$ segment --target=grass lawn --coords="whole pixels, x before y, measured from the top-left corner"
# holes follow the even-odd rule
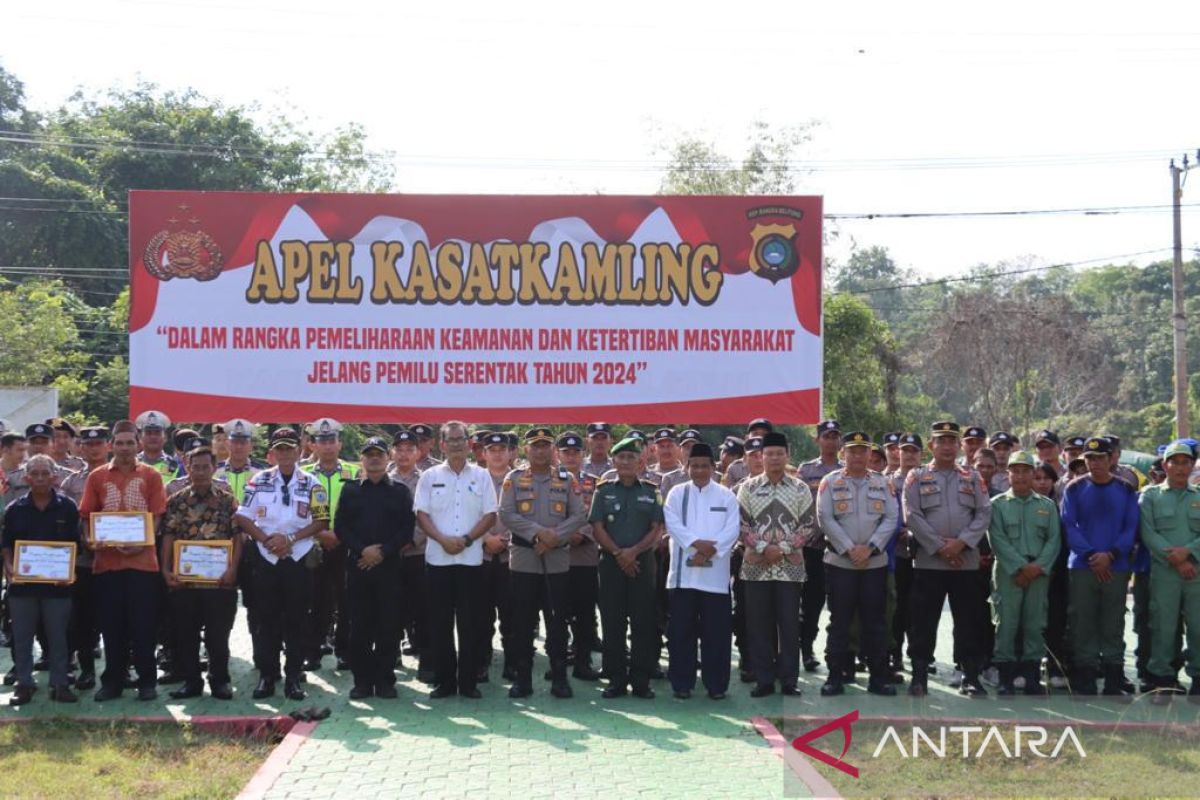
[[[859,769],[857,779],[821,762],[812,762],[844,797],[1145,797],[1195,797],[1200,790],[1200,731],[1173,729],[1120,731],[1076,727],[1074,731],[1087,757],[1081,758],[1069,741],[1057,759],[1039,758],[1024,751],[1023,757],[1008,759],[993,740],[981,757],[974,757],[987,731],[969,735],[970,758],[963,758],[962,733],[947,732],[946,758],[935,758],[922,742],[920,758],[905,758],[890,738],[876,758],[875,753],[889,726],[876,723],[855,723],[851,746],[843,760]],[[836,757],[841,753],[842,734],[836,731],[810,744]],[[808,723],[789,722],[780,730],[788,741],[815,726]],[[895,729],[906,751],[912,753],[912,727],[898,724]],[[1045,753],[1052,751],[1062,732],[1062,727],[1048,727],[1049,744],[1040,748]],[[928,719],[920,726],[937,743],[940,722]],[[1014,750],[1014,727],[1001,725],[1000,731],[1010,751]]]
[[[220,798],[236,796],[276,744],[268,740],[202,733],[183,725],[121,722],[78,722],[63,720],[37,720],[26,723],[0,725],[0,775],[4,775],[0,795],[6,798],[165,798]]]

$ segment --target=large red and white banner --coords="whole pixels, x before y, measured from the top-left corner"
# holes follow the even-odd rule
[[[311,419],[325,414],[348,422],[435,421],[581,423],[597,419],[635,423],[741,423],[760,415],[781,423],[815,423],[821,409],[821,198],[811,197],[449,196],[136,191],[130,193],[131,345],[131,413],[155,408],[178,420],[206,422],[241,416],[257,422]]]

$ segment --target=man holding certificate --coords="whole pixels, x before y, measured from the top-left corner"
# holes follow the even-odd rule
[[[200,673],[199,642],[202,627],[209,660],[208,680],[213,698],[228,700],[233,696],[229,673],[229,639],[237,609],[236,579],[243,540],[234,519],[238,505],[231,492],[212,482],[216,466],[214,453],[209,447],[201,446],[187,452],[186,461],[190,485],[170,497],[161,527],[163,572],[166,584],[171,591],[169,600],[175,625],[176,666],[185,681],[169,695],[174,699],[184,699],[199,696],[204,691]]]
[[[105,668],[94,700],[101,702],[122,696],[131,651],[137,675],[138,700],[156,700],[157,671],[154,651],[161,580],[154,541],[155,522],[165,510],[166,500],[161,474],[153,467],[137,462],[137,430],[132,421],[122,420],[113,425],[111,446],[114,457],[110,463],[92,469],[85,485],[80,514],[88,521],[91,534],[87,543],[95,552],[93,571],[99,623],[105,646]]]
[[[387,472],[388,443],[381,438],[373,437],[365,442],[360,451],[365,475],[343,485],[340,503],[335,513],[334,524],[339,541],[346,547],[345,579],[347,583],[347,619],[350,624],[350,661],[355,683],[350,693],[351,699],[363,699],[373,694],[382,698],[396,698],[395,669],[399,648],[401,621],[402,552],[412,545],[415,521],[412,493],[402,481],[392,479]]]
[[[21,705],[29,702],[37,688],[33,672],[32,646],[35,634],[41,626],[50,668],[50,699],[61,702],[77,702],[77,697],[69,690],[67,669],[68,651],[67,634],[71,608],[71,583],[75,544],[78,540],[79,513],[73,501],[53,488],[55,463],[48,455],[35,455],[26,463],[25,474],[30,493],[9,505],[4,514],[2,546],[5,576],[9,583],[8,598],[13,630],[13,654],[18,682],[9,705]]]
[[[260,558],[254,568],[256,623],[252,630],[255,663],[260,672],[260,679],[253,693],[255,700],[273,696],[279,676],[280,651],[286,650],[286,662],[284,666],[285,694],[290,700],[303,700],[306,695],[300,683],[304,660],[309,616],[312,599],[312,582],[303,560],[313,546],[315,535],[329,526],[329,501],[327,491],[312,476],[298,468],[299,436],[292,428],[279,428],[272,433],[269,446],[276,465],[256,475],[247,487],[235,518],[242,531],[254,541]]]

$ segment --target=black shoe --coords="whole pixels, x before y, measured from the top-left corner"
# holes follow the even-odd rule
[[[55,702],[70,703],[78,703],[78,696],[66,686],[59,686],[57,687],[51,687],[48,694],[50,700]]]
[[[920,698],[926,697],[928,692],[926,681],[914,679],[912,683],[909,685],[908,694],[913,697]]]
[[[470,688],[460,688],[458,692],[460,697],[471,699],[482,699],[482,692],[477,688],[474,687]]]
[[[803,693],[796,683],[792,682],[786,682],[781,684],[781,694],[788,696],[799,696]]]
[[[553,682],[550,692],[552,696],[562,699],[573,698],[573,690],[565,677]]]
[[[727,693],[723,691],[708,691],[708,697],[712,700],[717,701],[726,699]]]
[[[870,680],[867,687],[867,692],[875,695],[893,697],[897,695],[897,689],[894,685],[883,680],[876,681]]]
[[[684,700],[690,699],[693,693],[689,690],[678,690],[673,692],[673,697],[677,699]]]
[[[842,695],[845,691],[842,681],[836,680],[832,677],[822,685],[820,692],[821,696],[826,697]]]
[[[1087,697],[1091,697],[1097,695],[1096,670],[1088,668],[1078,668],[1071,680],[1070,688],[1074,696]]]
[[[435,681],[435,671],[431,668],[419,668],[417,675],[418,681],[427,685],[433,685]]]
[[[145,686],[139,688],[137,691],[137,699],[140,701],[152,701],[158,699],[158,693],[156,688],[152,686]]]
[[[628,694],[626,686],[611,685],[602,691],[601,696],[605,699],[613,699],[623,697]]]
[[[508,693],[508,697],[512,699],[521,699],[530,696],[532,693],[531,685],[518,681],[511,686]]]
[[[774,683],[770,684],[758,684],[750,691],[750,696],[754,698],[760,698],[774,694],[775,690]]]
[[[819,669],[820,663],[813,655],[812,653],[804,653],[802,659],[803,667],[805,671],[811,673],[815,672]]]
[[[429,696],[432,699],[441,699],[457,695],[457,689],[456,685],[444,684],[436,686],[430,693]]]
[[[572,672],[572,677],[581,680],[591,682],[598,681],[601,675],[588,664],[576,665]]]
[[[373,688],[368,686],[362,686],[354,685],[349,692],[349,698],[352,700],[360,700],[371,697],[374,693]]]
[[[740,682],[745,683],[753,683],[757,680],[753,672],[744,670],[741,670],[739,673]]]
[[[639,687],[634,687],[631,692],[634,696],[643,699],[652,699],[656,696],[654,690],[648,686],[641,686]]]
[[[9,699],[9,706],[18,706],[26,704],[32,700],[36,687],[18,685]]]
[[[517,680],[518,676],[517,670],[513,666],[505,665],[502,670],[501,676],[503,680],[511,682]]]
[[[391,684],[384,684],[375,686],[375,696],[384,699],[394,699],[398,698],[398,692],[395,686]]]
[[[88,690],[94,688],[96,683],[96,678],[94,672],[89,671],[80,673],[75,682],[75,688],[78,690]]]
[[[232,685],[228,682],[210,684],[210,694],[214,699],[223,700],[232,700],[234,695]]]
[[[33,671],[46,671],[48,668],[48,660],[43,656],[38,658],[35,662],[33,666]]]
[[[3,684],[7,686],[12,686],[16,684],[16,677],[15,666],[3,675]]]
[[[252,693],[252,699],[263,699],[271,697],[275,694],[275,680],[261,677]]]
[[[307,696],[299,681],[298,677],[285,679],[284,693],[286,698],[290,700],[297,701],[304,700]]]
[[[177,699],[187,699],[201,696],[203,693],[203,685],[199,682],[185,682],[178,688],[168,693],[170,698]]]
[[[95,702],[103,702],[114,699],[120,698],[123,694],[123,688],[116,686],[102,686],[94,695]]]
[[[959,687],[958,692],[960,695],[973,698],[986,698],[988,694],[986,690],[979,681],[978,677],[964,676]]]

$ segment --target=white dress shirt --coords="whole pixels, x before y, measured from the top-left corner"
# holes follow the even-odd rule
[[[730,489],[711,481],[701,488],[690,480],[671,488],[663,508],[667,532],[671,540],[669,570],[667,580],[667,589],[685,588],[727,595],[730,589],[731,553],[739,538],[740,530],[740,510],[736,497]],[[716,553],[706,566],[690,566],[685,562],[697,553],[693,543],[702,540],[715,541]]]
[[[444,535],[461,537],[469,533],[484,515],[498,511],[496,491],[490,474],[485,468],[469,463],[457,474],[447,463],[441,463],[421,473],[415,494],[414,507],[416,511],[428,514],[436,529]],[[482,564],[482,545],[479,539],[456,555],[449,555],[442,546],[431,538],[427,542],[425,550],[426,564],[433,566],[466,565],[477,566]]]

